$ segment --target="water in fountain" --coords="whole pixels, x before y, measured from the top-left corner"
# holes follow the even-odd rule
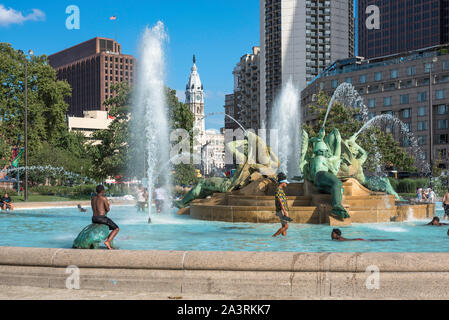
[[[299,89],[295,87],[291,78],[283,87],[279,96],[276,100],[272,111],[270,128],[273,129],[278,130],[278,137],[281,141],[278,142],[278,155],[281,165],[280,170],[290,177],[299,176],[300,172],[299,166],[300,160],[301,121],[301,117],[299,101]],[[273,146],[272,142],[269,143]]]
[[[29,174],[37,173],[45,175],[46,178],[53,179],[63,179],[74,182],[94,183],[94,181],[77,173],[74,173],[66,170],[62,167],[55,167],[48,165],[46,166],[29,166],[28,169]],[[18,173],[23,177],[25,173],[26,167],[20,167],[7,170],[7,175],[12,178]]]
[[[407,138],[411,146],[414,153],[419,154],[421,153],[416,137],[409,130],[405,123],[400,120],[392,115],[388,114],[384,114],[375,117],[368,121],[364,125],[356,134],[357,137],[363,132],[368,129],[374,126],[379,126],[388,123],[392,124],[399,127],[401,135]],[[427,173],[431,172],[430,171],[430,166],[425,160],[420,157],[416,157],[415,160],[419,161],[419,165],[420,169]]]
[[[363,99],[352,85],[352,84],[346,82],[339,85],[334,92],[333,96],[332,96],[328,106],[323,125],[323,129],[325,127],[327,120],[333,105],[335,102],[339,102],[343,105],[347,107],[360,108],[360,113],[361,117],[364,122],[368,120],[368,110],[367,106],[363,103]]]
[[[147,167],[147,171],[149,198],[149,207],[151,208],[153,193],[156,185],[159,184],[165,188],[167,194],[169,194],[171,182],[171,170],[159,170],[163,164],[169,163],[170,146],[169,133],[169,124],[167,114],[167,107],[164,82],[165,73],[164,66],[164,43],[167,38],[162,21],[158,23],[152,28],[146,28],[141,39],[138,80],[138,82],[133,111],[136,117],[142,116],[143,127],[145,133],[146,143],[145,150],[148,160]],[[164,211],[168,212],[169,206],[168,201],[166,201]]]

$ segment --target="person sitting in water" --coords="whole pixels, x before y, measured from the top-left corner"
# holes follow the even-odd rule
[[[439,217],[434,217],[431,222],[430,222],[426,225],[438,226],[449,225],[448,223],[440,223],[440,221]]]
[[[110,210],[110,206],[108,201],[105,195],[105,189],[103,185],[100,185],[95,188],[97,193],[91,201],[91,204],[93,212],[92,223],[95,224],[100,224],[108,226],[111,231],[110,235],[108,237],[104,243],[110,251],[111,249],[112,251],[111,242],[119,232],[119,228],[111,219],[106,216]]]
[[[14,207],[12,203],[12,200],[8,194],[9,193],[5,193],[1,200],[2,204],[2,209],[6,211],[6,210],[10,210],[13,211],[14,209]]]
[[[362,238],[356,239],[349,239],[342,237],[342,233],[340,229],[333,229],[331,236],[332,240],[341,241],[367,241],[364,239],[360,239]]]
[[[83,209],[79,203],[77,207],[80,212],[87,213],[88,211],[88,210],[84,208]]]

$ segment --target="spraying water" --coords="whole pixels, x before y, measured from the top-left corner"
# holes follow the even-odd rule
[[[144,123],[143,129],[145,134],[146,142],[145,150],[147,157],[147,173],[149,197],[149,207],[151,208],[153,192],[157,184],[161,186],[165,189],[167,195],[169,194],[171,179],[171,170],[158,170],[164,164],[169,163],[170,155],[169,125],[167,114],[167,107],[164,82],[165,71],[164,64],[164,43],[167,38],[162,21],[157,23],[153,28],[146,28],[141,39],[138,81],[134,109],[136,115],[141,115]],[[168,211],[168,201],[165,201],[165,206],[164,211]]]
[[[271,129],[275,129],[278,130],[278,138],[280,139],[277,150],[281,166],[279,170],[291,177],[300,175],[299,165],[300,161],[301,120],[301,116],[299,102],[299,90],[293,85],[293,81],[290,79],[282,89],[280,95],[277,99],[274,106],[271,117]]]
[[[346,82],[339,85],[332,96],[329,104],[327,110],[323,124],[323,128],[325,127],[328,117],[332,108],[333,104],[337,101],[341,103],[347,107],[360,107],[360,112],[362,119],[364,122],[368,120],[368,110],[367,106],[363,103],[363,99],[352,85],[352,84]]]

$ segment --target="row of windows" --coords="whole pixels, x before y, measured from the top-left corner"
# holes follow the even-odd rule
[[[444,105],[438,105],[437,108],[437,113],[440,114],[445,114],[448,112],[447,109],[447,105],[442,104]],[[367,106],[370,108],[374,108],[377,106],[377,102],[376,98],[372,98],[367,100]],[[423,102],[427,101],[427,92],[422,92],[418,93],[418,102]],[[409,104],[409,94],[405,94],[407,95],[401,95],[400,98],[400,104],[404,105],[405,104]],[[445,91],[444,89],[442,90],[438,90],[436,93],[436,100],[440,100],[445,98]],[[388,97],[384,97],[383,102],[383,106],[391,106],[392,104],[392,97],[390,96]]]
[[[116,61],[114,62],[118,63],[120,59],[120,63],[124,63],[122,62],[133,64],[133,59],[121,58],[115,57],[115,59],[114,61],[114,57],[110,56],[109,59],[110,62]],[[106,60],[107,62],[107,58],[106,56]]]
[[[406,69],[406,74],[407,76],[411,76],[416,75],[416,66],[411,66]],[[396,69],[394,69],[389,71],[390,75],[390,79],[397,79],[399,76],[399,71]],[[374,73],[374,81],[382,81],[384,72],[380,71]],[[362,84],[366,83],[368,79],[368,75],[366,74],[362,74],[359,78],[359,83]],[[429,73],[433,68],[433,67],[432,63],[426,63],[424,67],[424,71],[425,73]],[[449,70],[449,60],[445,60],[447,61],[443,61],[443,70]],[[338,81],[336,80],[332,80],[332,88],[336,88],[338,85]],[[352,84],[353,82],[353,78],[351,77],[347,77],[345,81]]]

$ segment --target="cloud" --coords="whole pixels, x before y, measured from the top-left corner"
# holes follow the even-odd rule
[[[32,13],[25,16],[19,11],[17,11],[12,8],[7,8],[2,4],[0,4],[0,26],[8,26],[12,24],[22,24],[27,21],[44,21],[46,17],[45,13],[38,9],[32,9]]]

